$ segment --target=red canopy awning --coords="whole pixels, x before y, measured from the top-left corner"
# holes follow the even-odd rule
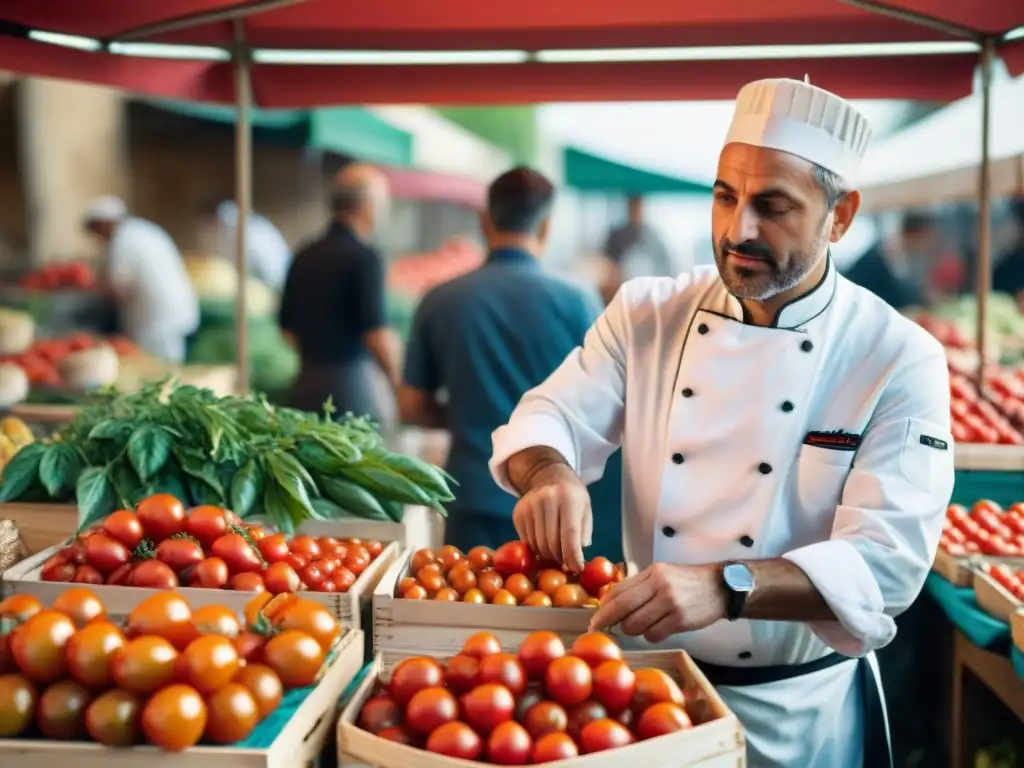
[[[812,3],[801,0],[736,0],[731,3],[710,3],[703,0],[592,0],[576,3],[547,0],[432,0],[380,0],[375,3],[340,3],[335,0],[304,0],[259,11],[272,3],[219,0],[164,0],[157,4],[131,0],[7,0],[0,7],[0,22],[107,40],[149,24],[190,15],[249,7],[243,23],[247,45],[257,48],[351,50],[514,50],[834,44],[963,40],[954,31],[922,25],[834,0]],[[623,63],[400,66],[307,66],[259,64],[253,67],[254,90],[260,107],[285,107],[351,103],[498,103],[594,100],[664,100],[733,97],[743,82],[771,75],[810,76],[812,81],[850,98],[864,97],[948,100],[969,94],[975,56],[968,54],[872,58],[818,58],[799,61],[686,61]],[[229,103],[234,98],[228,66],[136,59],[122,66],[117,57],[7,40],[0,47],[0,67],[26,73],[95,81],[160,95]],[[1024,5],[1003,0],[902,0],[888,5],[923,13],[983,34],[998,34],[1024,23]],[[141,40],[230,47],[235,39],[231,22],[220,19],[164,34],[148,34]],[[1008,49],[1007,63],[1015,72],[1024,69],[1024,46]]]

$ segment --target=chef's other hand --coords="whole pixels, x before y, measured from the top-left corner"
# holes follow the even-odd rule
[[[591,619],[590,631],[598,631],[618,624],[627,636],[643,636],[649,642],[658,643],[677,633],[702,629],[726,617],[727,600],[719,564],[690,566],[655,563],[636,575],[615,584],[605,597]]]
[[[520,538],[540,557],[565,565],[574,572],[582,571],[584,565],[583,546],[590,546],[593,521],[589,494],[585,485],[568,467],[560,467],[561,471],[548,482],[539,483],[522,496],[514,508],[513,521]]]

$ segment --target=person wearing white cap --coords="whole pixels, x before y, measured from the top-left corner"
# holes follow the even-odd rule
[[[179,251],[169,234],[154,223],[130,215],[122,199],[112,196],[103,196],[90,204],[83,218],[86,230],[103,240],[107,247],[107,275],[117,301],[122,329],[146,352],[157,358],[178,363],[184,360],[186,339],[199,325],[198,297],[186,271]]]
[[[623,533],[626,556],[643,570],[612,588],[592,617],[591,629],[614,628],[629,646],[686,649],[697,662],[745,726],[749,765],[800,768],[878,768],[891,763],[887,724],[873,652],[894,639],[894,618],[918,597],[935,554],[954,477],[946,356],[935,338],[835,271],[828,248],[846,234],[861,204],[855,180],[871,134],[867,119],[845,100],[805,82],[779,79],[754,82],[742,88],[719,161],[712,210],[716,269],[698,268],[673,278],[642,278],[626,282],[579,347],[546,382],[525,395],[507,423],[493,434],[492,472],[497,482],[519,498],[513,517],[519,535],[541,556],[579,569],[593,523],[585,485],[600,477],[608,455],[623,446]]]

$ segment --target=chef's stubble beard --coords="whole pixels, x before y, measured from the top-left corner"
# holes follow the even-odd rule
[[[827,254],[828,213],[826,213],[810,246],[791,258],[784,269],[780,269],[774,255],[769,264],[770,270],[766,273],[740,268],[729,267],[720,243],[713,244],[718,271],[727,290],[737,299],[760,302],[765,302],[799,285]]]

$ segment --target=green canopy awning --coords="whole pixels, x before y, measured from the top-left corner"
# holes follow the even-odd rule
[[[391,125],[367,110],[359,107],[335,107],[309,110],[252,110],[252,124],[255,129],[269,136],[277,134],[290,138],[297,137],[305,147],[351,156],[374,163],[399,166],[412,166],[413,144],[412,135]],[[234,124],[237,113],[233,107],[167,100],[144,100],[146,104],[183,116],[212,122]]]
[[[626,165],[573,147],[563,149],[564,182],[568,187],[584,192],[616,193],[631,196],[642,196],[654,194],[711,194],[712,188],[708,184]]]

